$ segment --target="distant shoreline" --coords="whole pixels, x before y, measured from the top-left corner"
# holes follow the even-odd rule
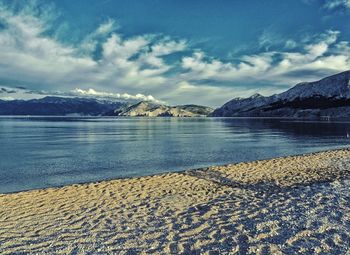
[[[79,118],[83,119],[86,118],[94,118],[117,119],[202,119],[200,118],[207,119],[270,119],[279,120],[277,119],[285,120],[289,120],[312,121],[317,120],[327,122],[327,121],[348,120],[350,121],[350,117],[332,117],[328,118],[318,117],[297,117],[293,116],[289,117],[284,116],[278,117],[271,116],[267,117],[261,116],[219,116],[221,117],[215,116],[192,116],[194,117],[186,116],[179,116],[181,117],[173,116],[106,116],[100,115],[102,116],[86,115],[48,115],[0,115],[0,118],[59,118]]]

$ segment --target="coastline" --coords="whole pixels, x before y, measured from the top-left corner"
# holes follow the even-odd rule
[[[99,185],[97,184],[108,182],[122,180],[135,180],[145,178],[156,177],[171,174],[173,173],[178,174],[186,174],[190,172],[202,172],[203,170],[219,168],[222,169],[227,169],[237,165],[241,166],[241,164],[253,164],[264,161],[279,160],[279,159],[299,157],[322,153],[328,153],[336,151],[345,151],[349,150],[350,152],[350,147],[346,146],[339,146],[338,148],[321,150],[316,151],[290,155],[286,156],[279,156],[268,158],[260,159],[249,161],[235,162],[231,163],[214,165],[195,168],[186,169],[184,170],[166,171],[158,173],[141,175],[131,176],[127,176],[107,178],[102,180],[85,181],[66,184],[61,185],[57,185],[40,188],[33,188],[7,192],[0,192],[0,196],[4,195],[8,195],[26,192],[49,190],[53,189],[54,190],[68,187],[73,186],[85,185],[94,184]]]
[[[77,253],[112,254],[136,254],[149,253],[172,254],[231,254],[288,253],[292,252],[345,254],[348,248],[347,244],[350,240],[350,211],[348,202],[350,198],[349,177],[350,149],[339,149],[308,154],[218,166],[150,176],[120,179],[5,194],[0,194],[0,254],[22,253],[27,254],[73,254]]]

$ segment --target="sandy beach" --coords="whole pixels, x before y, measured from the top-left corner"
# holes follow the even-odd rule
[[[124,179],[7,194],[0,194],[0,254],[296,254],[350,254],[350,150],[343,149],[310,154],[206,168],[139,178]]]

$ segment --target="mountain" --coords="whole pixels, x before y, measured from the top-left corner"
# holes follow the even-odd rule
[[[0,100],[0,115],[27,115],[58,116],[76,115],[83,116],[143,116],[156,117],[160,116],[179,117],[189,117],[206,116],[214,110],[208,107],[194,105],[170,106],[162,105],[144,101],[133,104],[125,102],[118,102],[106,100],[100,100],[89,98],[68,98],[48,96],[40,99],[24,100],[12,100],[10,101]]]
[[[248,98],[235,98],[230,101],[226,103],[221,107],[214,110],[211,116],[220,117],[225,117],[242,115],[246,112],[248,112],[251,110],[256,109],[263,106],[268,104],[268,103],[272,102],[269,97],[265,97],[259,94],[254,94],[254,95]]]
[[[193,117],[206,116],[210,114],[214,109],[208,107],[195,105],[170,106],[158,104],[143,101],[136,104],[126,107],[119,108],[113,111],[111,115],[120,116],[137,116],[158,117],[162,116],[167,117]]]
[[[350,117],[350,71],[346,71],[335,75],[330,76],[315,82],[306,82],[300,83],[285,92],[267,97],[257,94],[247,98],[236,98],[226,103],[221,107],[214,110],[211,116],[218,117],[240,116],[241,117],[292,117],[317,118],[325,116],[330,117]]]
[[[94,116],[104,115],[105,113],[110,111],[127,105],[126,103],[109,101],[105,100],[99,100],[87,98],[74,98],[52,97],[50,96],[39,99],[25,100],[14,100],[8,101],[0,100],[0,115],[45,115],[60,116],[71,115]]]

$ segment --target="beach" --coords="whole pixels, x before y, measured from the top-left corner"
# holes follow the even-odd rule
[[[350,254],[350,149],[340,149],[309,154],[204,168],[137,178],[120,179],[36,190],[7,194],[0,194],[0,254],[296,254]]]

